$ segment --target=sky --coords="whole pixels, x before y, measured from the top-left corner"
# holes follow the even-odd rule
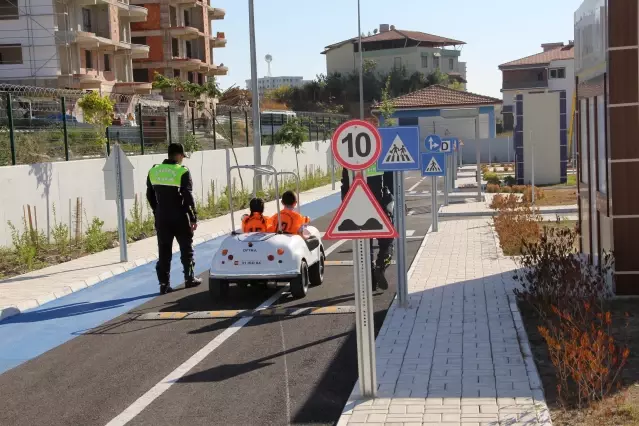
[[[534,1],[516,0],[457,0],[453,2],[425,0],[361,0],[361,20],[362,32],[367,33],[382,24],[395,25],[397,29],[419,31],[464,41],[460,60],[467,63],[467,89],[472,92],[500,98],[501,75],[497,65],[540,52],[542,43],[574,40],[573,15],[583,0],[538,0]],[[325,46],[357,35],[357,0],[255,0],[256,40],[258,76],[267,75],[266,54],[272,54],[272,75],[302,76],[307,80],[327,72],[325,56],[320,54]],[[226,10],[225,20],[213,21],[213,32],[223,31],[228,41],[225,48],[214,49],[214,61],[229,66],[229,74],[218,78],[221,88],[227,88],[234,85],[245,88],[245,80],[250,78],[250,52],[248,18],[248,0],[210,0],[212,5]]]

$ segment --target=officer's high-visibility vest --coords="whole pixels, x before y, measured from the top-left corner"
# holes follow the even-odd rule
[[[170,186],[179,188],[181,185],[182,176],[189,170],[186,167],[178,164],[159,164],[153,166],[149,172],[149,178],[152,185],[157,186]]]

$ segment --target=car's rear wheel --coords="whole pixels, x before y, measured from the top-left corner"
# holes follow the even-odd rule
[[[318,262],[317,262],[309,268],[310,285],[315,286],[320,286],[323,282],[325,267],[325,256],[323,250],[320,250],[320,256]]]
[[[209,292],[211,299],[216,300],[224,299],[228,296],[229,290],[229,283],[228,281],[211,278],[209,278]]]
[[[292,295],[296,298],[304,298],[307,293],[309,285],[309,270],[306,261],[302,261],[300,269],[300,272],[297,277],[290,282],[290,290]]]

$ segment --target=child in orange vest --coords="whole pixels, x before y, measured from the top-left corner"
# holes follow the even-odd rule
[[[269,229],[271,226],[271,220],[263,215],[264,209],[264,201],[260,198],[253,198],[250,202],[250,215],[245,215],[242,219],[242,230],[244,233],[253,232],[270,232]]]
[[[297,234],[302,226],[310,222],[310,218],[306,216],[303,216],[294,210],[297,204],[297,195],[292,191],[287,191],[282,195],[281,202],[284,207],[280,212],[281,220],[281,231],[287,234]],[[278,217],[276,213],[271,219],[271,225],[270,232],[278,232]]]

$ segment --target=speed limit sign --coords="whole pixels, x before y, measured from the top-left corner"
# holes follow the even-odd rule
[[[366,169],[375,163],[380,155],[381,147],[381,136],[375,127],[371,124],[362,120],[352,120],[343,124],[336,129],[332,139],[332,151],[338,163],[347,169],[357,171]]]

